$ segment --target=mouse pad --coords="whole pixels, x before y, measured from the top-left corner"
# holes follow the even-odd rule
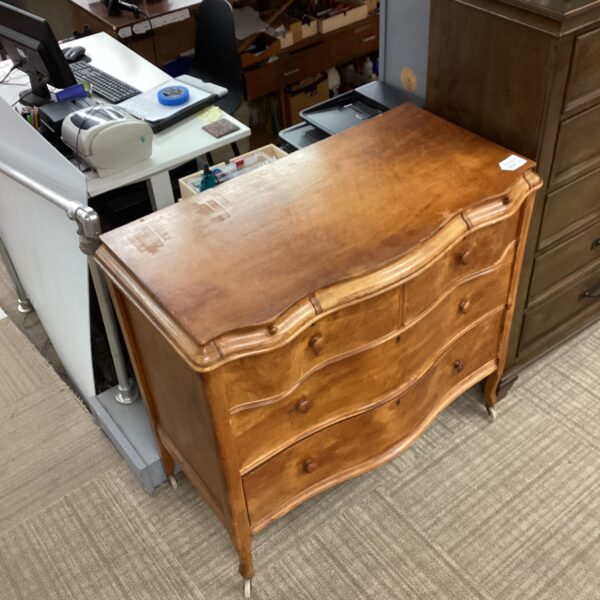
[[[203,126],[203,129],[215,137],[220,138],[241,128],[231,122],[227,118],[222,118],[214,122]]]

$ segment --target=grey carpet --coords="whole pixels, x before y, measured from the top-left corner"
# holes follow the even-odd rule
[[[254,599],[305,599],[568,600],[600,599],[600,325],[596,325],[529,369],[500,407],[498,421],[491,425],[485,417],[478,391],[472,390],[447,409],[412,448],[390,464],[314,498],[262,532],[254,542],[256,572]],[[0,322],[0,600],[225,600],[242,598],[236,556],[223,529],[183,477],[176,491],[164,486],[152,497],[146,496],[76,398],[8,319]]]

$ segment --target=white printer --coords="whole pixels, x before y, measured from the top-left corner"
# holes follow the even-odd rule
[[[135,118],[121,108],[109,105],[96,105],[70,114],[64,119],[61,132],[63,141],[74,151],[76,157],[95,169],[99,176],[106,176],[125,169],[142,160],[149,157],[152,153],[153,132],[148,123]]]

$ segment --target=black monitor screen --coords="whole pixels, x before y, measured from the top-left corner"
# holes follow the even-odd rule
[[[58,88],[67,87],[76,83],[70,68],[47,21],[42,18],[0,1],[0,43],[4,48],[9,57],[18,68],[29,75],[32,87],[32,91],[23,95],[23,102],[33,104],[40,104],[49,100],[48,84]]]

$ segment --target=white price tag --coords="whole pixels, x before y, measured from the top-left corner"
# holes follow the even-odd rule
[[[525,164],[528,160],[515,155],[511,155],[499,163],[500,168],[504,171],[513,171],[519,168]]]

